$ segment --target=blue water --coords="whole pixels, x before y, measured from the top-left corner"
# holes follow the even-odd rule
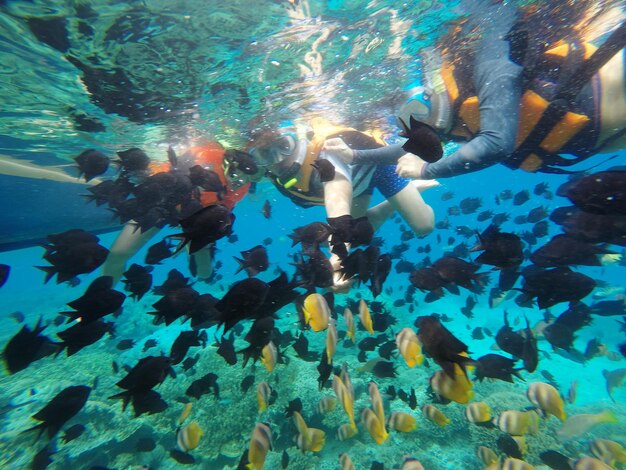
[[[392,140],[396,131],[388,120],[396,106],[393,96],[404,84],[406,70],[416,67],[411,58],[418,49],[435,41],[443,23],[461,14],[458,3],[398,5],[381,2],[312,2],[295,17],[291,5],[264,1],[251,11],[248,1],[228,3],[211,21],[223,21],[222,31],[207,19],[205,2],[173,4],[93,2],[92,7],[100,16],[92,22],[103,27],[89,40],[76,34],[78,17],[68,6],[7,1],[0,9],[0,48],[4,110],[0,117],[0,157],[73,174],[70,160],[88,146],[108,153],[138,145],[156,160],[164,160],[168,143],[180,151],[203,137],[236,146],[263,98],[275,100],[270,114],[325,109],[329,118],[355,120],[355,125],[377,119]],[[69,444],[52,438],[52,469],[105,467],[119,469],[236,468],[257,421],[271,423],[276,448],[268,454],[264,468],[279,469],[283,449],[288,452],[292,469],[337,469],[339,454],[348,453],[357,469],[370,468],[374,460],[389,468],[401,465],[406,456],[416,457],[427,470],[484,469],[474,453],[479,444],[497,450],[496,439],[503,433],[472,425],[464,418],[464,404],[437,405],[452,421],[440,428],[399,399],[391,400],[383,391],[390,385],[407,390],[414,386],[419,407],[430,401],[425,388],[437,365],[409,369],[398,354],[393,359],[399,376],[383,379],[359,371],[358,347],[339,341],[334,366],[347,363],[356,392],[355,405],[359,434],[351,440],[339,441],[334,433],[347,419],[340,405],[322,418],[315,409],[323,396],[335,396],[330,388],[318,391],[316,362],[302,362],[288,344],[278,346],[287,359],[270,373],[260,363],[229,366],[215,352],[216,327],[207,329],[207,348],[192,348],[187,356],[199,355],[199,361],[188,373],[176,366],[177,375],[156,388],[169,407],[164,412],[136,417],[110,396],[121,391],[115,384],[125,376],[122,366],[134,366],[143,356],[168,354],[173,341],[189,324],[153,325],[149,313],[159,296],[149,293],[137,302],[127,298],[115,323],[116,335],[106,337],[71,357],[43,358],[17,374],[0,376],[0,408],[0,437],[0,469],[29,469],[34,455],[46,445],[48,437],[23,432],[38,423],[30,418],[66,386],[87,385],[94,388],[84,408],[61,429],[81,422],[87,430]],[[47,234],[77,228],[99,232],[102,246],[110,247],[118,232],[107,211],[84,202],[85,185],[0,175],[2,217],[0,262],[11,266],[10,278],[0,290],[0,349],[23,327],[10,314],[18,310],[24,314],[24,324],[33,327],[41,317],[47,326],[43,333],[52,339],[67,326],[51,323],[100,273],[81,275],[79,286],[43,282],[43,249],[36,243]],[[601,425],[564,444],[555,437],[561,424],[554,416],[541,421],[539,434],[527,436],[527,462],[540,466],[539,453],[552,448],[573,458],[590,455],[589,440],[603,438],[626,444],[625,408],[626,390],[618,387],[608,396],[602,371],[626,367],[621,355],[596,357],[582,364],[563,357],[541,338],[539,369],[512,384],[488,380],[474,384],[474,400],[489,403],[494,416],[507,409],[521,410],[531,405],[525,395],[529,382],[544,381],[549,371],[563,396],[575,380],[578,384],[578,399],[565,407],[568,416],[612,410],[619,423]],[[183,106],[162,111],[174,117],[138,122],[121,114],[108,114],[94,103],[78,79],[79,73],[58,51],[39,42],[27,31],[26,16],[68,15],[73,55],[85,58],[94,46],[104,61],[118,60],[140,77],[152,76],[148,65],[166,67],[165,95],[180,85],[182,94],[194,86],[186,79],[196,74],[208,83],[243,83],[252,99],[249,105],[240,104],[238,87],[191,97]],[[559,195],[550,200],[531,195],[536,184],[546,181],[554,194],[566,176],[531,174],[496,167],[447,180],[424,193],[424,200],[434,208],[437,223],[448,216],[450,229],[436,229],[424,239],[411,239],[403,258],[418,265],[426,255],[417,248],[431,245],[430,260],[436,260],[449,248],[447,238],[473,246],[477,238],[457,235],[454,227],[467,226],[480,233],[490,222],[476,222],[477,213],[488,209],[510,215],[501,230],[520,233],[533,225],[516,225],[512,219],[541,204],[551,210],[570,203]],[[268,282],[282,269],[292,276],[295,252],[288,235],[297,227],[326,218],[322,208],[299,209],[266,182],[235,207],[237,242],[217,241],[218,280],[193,285],[200,292],[222,297],[234,282],[247,278],[233,258],[268,238],[269,269],[257,277]],[[427,304],[419,290],[415,295],[414,312],[392,304],[405,296],[409,275],[391,272],[378,299],[398,321],[386,332],[390,340],[402,327],[412,327],[416,316],[439,313],[452,319],[443,324],[468,346],[471,358],[493,352],[494,338],[472,339],[472,329],[483,326],[496,334],[506,309],[514,328],[523,328],[525,315],[533,327],[545,316],[538,308],[520,308],[510,299],[491,310],[486,295],[479,296],[472,320],[461,314],[468,291]],[[190,452],[197,463],[183,466],[168,455],[176,446],[176,422],[188,398],[183,394],[191,382],[213,371],[218,376],[220,399],[208,394],[193,402],[191,417],[205,431],[198,447]],[[408,435],[393,431],[386,442],[378,446],[359,421],[361,410],[370,405],[366,387],[372,379],[382,392],[386,415],[401,410],[416,417],[418,429]],[[301,453],[292,441],[298,433],[283,410],[295,397],[302,400],[305,421],[326,431],[326,445],[320,453]],[[624,295],[624,266],[617,264],[576,269],[603,283],[583,301],[614,300]],[[575,348],[582,352],[590,339],[597,338],[613,353],[625,339],[616,317],[597,317],[577,334]],[[321,75],[301,78],[296,65],[325,26],[339,30],[323,48],[328,64]],[[400,59],[390,59],[372,39],[383,36],[386,47],[393,37],[386,19],[396,13],[401,20],[415,20]],[[138,23],[134,40],[127,35],[107,43],[102,37],[113,20],[145,11],[159,12],[153,24]],[[207,60],[183,72],[179,67],[190,50],[167,50],[159,38],[180,35],[185,26]],[[317,355],[325,348],[325,334],[301,330],[293,303],[279,311],[276,329],[305,334]],[[240,391],[240,380],[253,372],[256,384],[266,379],[278,393],[277,401],[259,415],[254,386],[245,394]],[[104,123],[106,132],[79,131],[67,113],[68,103]],[[335,297],[339,331],[346,331],[341,312],[349,299],[374,300],[368,288],[362,285]],[[161,285],[173,267],[190,276],[185,254],[155,266],[153,285]],[[400,222],[390,219],[375,234],[384,239],[383,254],[401,242]],[[483,205],[475,214],[447,216],[448,209],[468,197],[480,197]],[[531,201],[514,207],[510,200],[495,204],[496,194],[530,189]],[[128,262],[142,264],[148,245],[180,230],[168,227]],[[147,453],[135,449],[139,438],[153,438],[157,448]],[[373,52],[349,55],[360,36]],[[122,339],[133,339],[136,345],[122,352],[115,347]],[[272,218],[264,219],[261,210],[266,199],[272,203]],[[625,153],[594,170],[603,170],[625,159]],[[534,249],[561,230],[551,222],[549,233]],[[155,339],[157,346],[143,353],[144,342]],[[559,303],[549,311],[558,316],[567,306]],[[236,340],[237,350],[246,346],[243,335]],[[451,190],[455,197],[445,201],[441,197]],[[359,328],[357,342],[369,335]],[[157,85],[146,79],[147,90]],[[498,279],[494,271],[489,288]],[[113,360],[121,370],[113,372]],[[383,199],[376,193],[372,203]]]

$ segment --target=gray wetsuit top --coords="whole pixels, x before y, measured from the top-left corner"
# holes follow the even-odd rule
[[[494,5],[487,14],[476,20],[484,32],[475,54],[473,85],[479,99],[480,129],[477,135],[450,155],[434,163],[428,163],[423,167],[421,179],[445,178],[480,170],[502,161],[514,151],[518,125],[519,108],[522,89],[522,68],[509,60],[509,43],[504,37],[512,26],[516,18],[514,9],[504,5]],[[354,163],[394,164],[405,152],[402,148],[402,143],[371,150],[355,150]]]

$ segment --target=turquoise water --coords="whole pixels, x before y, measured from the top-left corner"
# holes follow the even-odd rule
[[[434,43],[447,22],[462,15],[466,4],[418,2],[407,4],[353,1],[339,2],[230,2],[225,6],[210,2],[106,2],[72,3],[2,2],[0,13],[1,74],[0,147],[3,162],[17,163],[17,175],[3,166],[0,239],[0,262],[11,266],[10,278],[0,290],[0,345],[4,345],[23,327],[10,314],[19,310],[30,328],[42,317],[49,338],[67,327],[52,322],[100,273],[81,275],[79,285],[43,283],[41,237],[73,228],[102,231],[100,244],[110,247],[119,230],[106,210],[84,203],[85,184],[27,177],[26,169],[50,169],[73,175],[72,158],[86,148],[97,148],[109,155],[134,145],[143,148],[154,160],[165,160],[168,144],[180,151],[201,139],[218,139],[226,145],[243,145],[245,132],[259,120],[323,111],[327,118],[362,128],[376,123],[393,139],[392,116],[419,49]],[[427,469],[484,469],[474,452],[478,444],[497,450],[496,440],[504,433],[468,423],[462,404],[437,405],[451,420],[444,428],[425,419],[419,407],[432,401],[427,392],[428,378],[439,368],[434,364],[409,369],[399,354],[393,357],[398,377],[380,378],[359,370],[358,347],[339,340],[333,365],[347,364],[354,387],[358,434],[350,440],[338,441],[335,431],[348,420],[340,405],[323,417],[315,410],[320,398],[334,395],[330,387],[318,391],[316,364],[299,359],[288,341],[277,346],[285,358],[269,373],[261,363],[229,366],[215,351],[216,327],[207,329],[208,346],[191,348],[187,357],[200,356],[196,365],[187,371],[176,365],[177,378],[169,377],[156,389],[168,406],[163,412],[135,417],[132,410],[109,398],[122,390],[115,385],[143,356],[168,354],[173,341],[190,324],[153,325],[149,312],[160,296],[149,292],[139,302],[127,297],[115,324],[115,337],[107,336],[73,356],[44,357],[16,374],[2,373],[0,384],[0,468],[25,469],[49,439],[23,432],[38,423],[30,418],[66,387],[83,384],[93,388],[85,407],[62,428],[59,437],[73,424],[82,423],[87,430],[69,443],[53,438],[50,445],[56,452],[48,469],[103,467],[121,469],[236,468],[257,421],[271,424],[275,449],[268,453],[264,468],[281,469],[281,455],[286,449],[293,469],[337,469],[340,453],[348,453],[357,469],[370,468],[375,460],[390,469],[412,455]],[[554,416],[541,420],[538,434],[527,436],[526,461],[540,467],[539,453],[551,449],[575,458],[590,454],[589,442],[599,437],[626,444],[625,408],[626,390],[618,387],[608,396],[602,371],[626,367],[620,354],[599,356],[580,364],[560,354],[539,337],[540,363],[535,373],[521,372],[525,380],[474,382],[474,400],[487,402],[494,415],[531,406],[525,395],[529,382],[545,382],[548,371],[564,396],[574,380],[579,384],[577,400],[564,406],[568,416],[612,410],[619,422],[600,425],[565,443],[556,438],[561,423]],[[464,240],[471,248],[477,237],[464,238],[454,229],[463,225],[482,232],[489,222],[477,222],[477,213],[488,209],[511,216],[501,229],[519,233],[532,227],[513,220],[541,204],[551,210],[568,204],[565,198],[532,196],[532,187],[544,181],[554,193],[566,176],[530,174],[495,167],[449,180],[423,194],[439,222],[447,217],[451,227],[438,229],[423,239],[410,239],[403,259],[418,265],[427,256],[417,250],[429,245],[431,261]],[[276,277],[278,267],[292,276],[294,249],[288,236],[297,227],[326,218],[322,208],[300,209],[281,196],[269,183],[263,183],[235,208],[237,241],[218,240],[215,261],[222,263],[211,283],[195,282],[195,290],[221,298],[234,282],[247,278],[232,257],[268,239],[269,269],[257,277],[266,282]],[[535,326],[545,315],[538,307],[521,309],[510,299],[491,309],[486,295],[479,295],[472,320],[461,314],[468,291],[428,303],[419,291],[414,294],[414,310],[393,303],[406,295],[409,274],[392,271],[377,299],[398,321],[385,332],[389,339],[421,315],[443,314],[451,319],[443,324],[467,345],[474,359],[493,351],[494,338],[472,339],[472,329],[483,326],[495,334],[502,325],[505,309],[515,329],[524,327],[524,316]],[[386,412],[403,411],[416,417],[418,429],[410,433],[390,432],[389,440],[378,446],[359,420],[362,408],[371,406],[366,387],[372,379],[380,388]],[[98,56],[99,70],[124,69],[128,83],[104,95],[109,104],[94,102],[95,92],[84,85],[75,61],[85,61]],[[624,295],[624,261],[577,269],[601,284],[583,301],[615,300]],[[305,422],[326,432],[326,444],[320,453],[303,453],[295,446],[296,428],[283,412],[290,400],[301,398]],[[198,447],[190,451],[196,463],[183,466],[169,455],[176,446],[177,419],[187,401],[194,402],[188,422],[196,420],[204,432]],[[613,353],[625,338],[616,317],[597,317],[577,334],[575,349],[583,352],[589,339],[598,338]],[[31,17],[65,21],[67,41],[38,40],[27,24]],[[195,380],[211,372],[217,374],[221,395],[189,400],[184,391]],[[361,297],[372,304],[370,289],[362,285],[335,297],[339,332],[347,330],[341,314],[346,303]],[[401,242],[401,223],[391,219],[378,230],[384,254]],[[279,310],[275,328],[282,332],[301,332],[294,303]],[[154,268],[154,285],[161,285],[172,267],[190,276],[186,257],[181,255]],[[277,393],[276,402],[259,414],[254,386],[266,380]],[[469,196],[481,198],[483,206],[474,214],[450,216],[447,210]],[[496,205],[496,193],[531,189],[531,200],[519,207],[506,200]],[[418,409],[383,393],[389,385],[416,392]],[[326,334],[305,330],[310,349],[318,358],[325,346]],[[82,131],[75,115],[82,113],[104,126],[105,131]],[[177,229],[165,229],[129,262],[143,263],[147,246]],[[146,453],[136,449],[140,438],[151,438],[157,447]],[[243,378],[254,373],[254,385],[244,394],[239,387]],[[261,213],[265,200],[272,203],[272,219],[265,219]],[[123,339],[135,340],[132,348],[120,351],[116,346]],[[131,91],[144,99],[141,106],[128,99]],[[566,303],[549,309],[554,316],[564,312]],[[143,344],[152,339],[158,345],[144,353]],[[546,241],[561,230],[551,223]],[[235,342],[237,351],[247,345],[242,335]],[[357,342],[370,336],[362,329],[357,329]],[[620,158],[597,168],[605,169],[626,157],[620,152]],[[251,322],[244,321],[244,335]],[[498,272],[491,274],[490,288]]]

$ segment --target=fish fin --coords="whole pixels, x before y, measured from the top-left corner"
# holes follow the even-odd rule
[[[233,257],[239,264],[237,271],[234,273],[237,274],[243,270],[246,269],[247,271],[247,268],[246,261],[240,258],[233,256]]]
[[[108,397],[110,399],[122,399],[123,401],[123,406],[122,411],[126,411],[125,410],[132,398],[132,393],[127,390],[121,393]]]

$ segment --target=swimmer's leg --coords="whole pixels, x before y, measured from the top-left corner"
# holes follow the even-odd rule
[[[394,195],[388,198],[388,202],[395,208],[404,220],[418,237],[423,237],[431,233],[434,228],[434,210],[423,199],[420,193],[413,184],[409,184]]]
[[[211,245],[207,245],[195,253],[190,255],[190,257],[193,257],[193,263],[195,263],[196,271],[196,275],[199,279],[207,281],[211,276],[213,272],[212,256],[212,252]]]
[[[132,221],[125,225],[111,247],[108,255],[102,268],[102,276],[112,276],[114,280],[114,284],[119,281],[126,269],[126,262],[133,256],[159,231],[157,228],[152,228],[142,233],[138,227],[139,226]]]

